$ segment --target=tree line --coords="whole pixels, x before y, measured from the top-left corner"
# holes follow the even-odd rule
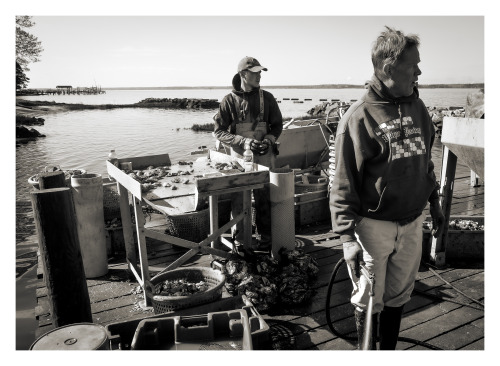
[[[16,91],[22,89],[27,88],[30,79],[27,77],[26,72],[30,70],[28,66],[31,63],[40,61],[40,56],[43,51],[41,43],[36,36],[32,35],[28,30],[35,25],[31,16],[16,16]]]

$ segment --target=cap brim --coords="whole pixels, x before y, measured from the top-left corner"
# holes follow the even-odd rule
[[[260,66],[255,66],[251,68],[246,69],[249,71],[253,72],[257,72],[263,70],[263,71],[267,71],[267,68]]]

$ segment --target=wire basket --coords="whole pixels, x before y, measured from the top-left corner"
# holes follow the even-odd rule
[[[166,223],[166,228],[165,233],[187,240],[195,242],[199,242],[206,238],[210,232],[210,221],[209,208],[203,210],[174,215],[165,215]]]
[[[325,178],[320,176],[314,175],[307,175],[309,182],[310,183],[304,183],[300,181],[299,182],[295,182],[295,194],[314,192],[324,190],[326,190],[328,185],[328,179]],[[325,180],[325,182],[318,183],[318,180],[322,178],[326,179]]]
[[[155,277],[146,285],[145,292],[146,296],[150,299],[155,313],[161,313],[170,312],[215,301],[221,297],[223,288],[225,281],[225,275],[219,271],[206,267],[192,267],[188,268],[181,268],[172,270]],[[189,282],[195,282],[204,281],[209,285],[209,289],[205,291],[186,296],[168,296],[156,295],[153,293],[160,289],[163,282],[167,280],[179,280],[180,278]]]

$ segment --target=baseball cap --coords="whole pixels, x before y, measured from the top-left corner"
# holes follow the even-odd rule
[[[238,72],[245,70],[248,70],[252,72],[257,72],[262,70],[267,71],[267,68],[261,66],[257,59],[247,56],[241,60],[238,65]]]

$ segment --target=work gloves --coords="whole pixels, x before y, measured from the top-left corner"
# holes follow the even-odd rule
[[[267,153],[272,144],[270,140],[265,138],[262,142],[254,139],[252,139],[250,144],[250,148],[253,153],[259,155],[263,155]]]

